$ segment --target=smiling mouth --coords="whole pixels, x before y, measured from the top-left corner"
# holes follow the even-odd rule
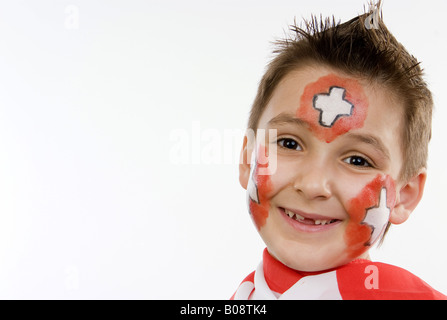
[[[285,214],[287,216],[291,219],[303,224],[308,225],[318,225],[325,226],[323,225],[333,224],[338,222],[342,220],[338,219],[327,218],[322,216],[312,215],[307,215],[296,213],[284,208],[280,208]]]

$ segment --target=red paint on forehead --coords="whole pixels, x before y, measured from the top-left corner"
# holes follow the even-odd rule
[[[296,116],[301,119],[309,123],[309,128],[319,139],[329,143],[339,136],[353,129],[362,127],[367,116],[368,100],[364,92],[363,88],[357,80],[348,78],[337,77],[334,73],[320,78],[315,82],[308,84],[304,89],[300,102],[300,107],[297,109]],[[355,106],[354,107],[351,115],[339,117],[331,127],[324,127],[319,122],[320,116],[320,112],[313,107],[313,100],[315,95],[323,93],[327,95],[333,86],[345,88],[345,99]]]
[[[258,175],[259,171],[268,167],[268,159],[266,155],[266,147],[261,145],[258,149],[256,160],[256,168],[254,174],[255,180],[257,187],[259,204],[249,199],[249,209],[254,223],[257,229],[260,230],[260,228],[264,226],[269,215],[270,203],[268,196],[271,191],[272,191],[273,187],[271,182],[270,175]]]
[[[387,191],[387,198],[386,203],[391,212],[394,208],[396,195],[394,181],[389,175],[379,175],[364,187],[357,196],[349,201],[347,208],[350,218],[346,228],[345,239],[348,249],[348,254],[351,259],[360,256],[368,247],[364,245],[370,240],[372,229],[367,225],[361,223],[365,217],[367,209],[376,206],[379,201],[380,193],[382,188],[385,187]]]

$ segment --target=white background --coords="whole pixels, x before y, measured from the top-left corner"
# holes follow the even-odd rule
[[[244,129],[249,109],[266,64],[271,59],[272,41],[282,36],[294,19],[309,18],[311,13],[335,16],[343,22],[362,12],[365,1],[277,1],[153,1],[80,1],[17,1],[1,0],[0,5],[0,298],[63,299],[137,298],[146,299],[179,298],[228,299],[242,279],[255,268],[261,258],[264,246],[247,213],[244,190],[239,186],[237,161],[241,141],[238,135]],[[372,252],[372,258],[406,268],[440,291],[447,292],[447,258],[445,253],[447,214],[445,207],[447,172],[445,165],[446,109],[447,99],[445,87],[447,43],[445,33],[446,1],[385,1],[383,8],[385,22],[393,33],[423,64],[436,103],[426,195],[407,223],[392,228],[382,248]],[[173,156],[173,148],[184,145],[182,161]],[[187,135],[180,143],[176,138],[179,131]],[[216,158],[206,157],[216,151]]]

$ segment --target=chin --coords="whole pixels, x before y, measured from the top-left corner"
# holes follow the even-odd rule
[[[318,247],[297,243],[290,243],[290,241],[286,241],[285,243],[266,243],[269,252],[274,258],[290,268],[295,270],[307,272],[316,272],[335,268],[351,262],[346,253],[346,248],[338,248],[333,246],[327,247],[322,246]]]

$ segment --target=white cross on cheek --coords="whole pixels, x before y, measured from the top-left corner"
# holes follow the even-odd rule
[[[251,167],[249,179],[248,183],[247,188],[248,195],[251,200],[259,204],[260,202],[259,203],[258,189],[255,180],[255,175],[257,164],[255,154],[253,150],[251,161]]]
[[[314,109],[320,111],[320,124],[325,127],[332,127],[338,118],[342,116],[351,116],[354,105],[348,101],[344,99],[345,94],[346,90],[343,88],[334,86],[330,88],[329,94],[323,93],[315,95],[313,99],[313,105]]]
[[[385,228],[388,222],[390,214],[390,208],[387,207],[387,192],[385,188],[382,188],[381,190],[379,202],[377,207],[373,207],[366,210],[366,213],[364,219],[360,224],[365,224],[371,227],[372,231],[370,240],[367,243],[367,245],[372,245],[379,237],[382,232]]]

